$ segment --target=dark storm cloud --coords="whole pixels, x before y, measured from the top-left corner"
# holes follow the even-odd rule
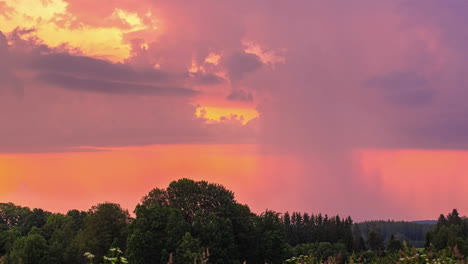
[[[60,53],[56,54],[38,55],[30,62],[28,66],[34,69],[42,71],[58,72],[63,73],[78,75],[82,77],[90,77],[107,78],[112,80],[134,82],[134,81],[145,82],[159,82],[168,81],[170,77],[167,73],[154,69],[135,70],[131,66],[119,63],[114,63],[107,61],[84,56],[77,56],[65,53]]]
[[[104,80],[79,78],[60,74],[46,73],[38,74],[38,79],[46,83],[56,85],[62,88],[83,91],[113,94],[136,94],[143,95],[166,96],[182,96],[189,97],[197,95],[199,92],[190,89],[178,87],[144,85],[140,84],[115,82]]]
[[[235,89],[226,97],[228,100],[235,101],[239,101],[252,102],[253,100],[253,96],[251,92],[246,92],[245,90],[241,89]]]
[[[225,81],[224,79],[216,75],[207,73],[202,73],[199,72],[195,73],[190,73],[190,78],[193,79],[194,83],[194,84],[203,85],[215,85],[224,83]]]
[[[85,56],[79,56],[66,53],[52,53],[48,54],[35,56],[31,61],[27,63],[27,67],[35,70],[76,75],[80,77],[107,79],[114,81],[150,83],[179,83],[185,81],[192,81],[196,84],[207,85],[221,84],[224,80],[220,77],[209,73],[201,73],[191,74],[182,72],[178,73],[171,73],[148,67],[139,69],[127,64],[117,63]]]
[[[261,68],[263,64],[259,57],[254,54],[243,52],[235,52],[224,58],[222,62],[226,69],[232,81],[237,81],[242,79],[245,74],[253,72]]]

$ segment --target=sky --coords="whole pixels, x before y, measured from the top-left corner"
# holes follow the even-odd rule
[[[468,214],[468,103],[468,61],[467,2],[456,0],[349,0],[260,0],[256,1],[238,0],[165,1],[153,0],[0,0],[0,200],[62,213],[73,208],[85,210],[98,202],[115,201],[131,211],[144,195],[154,187],[165,188],[173,179],[188,178],[218,183],[235,192],[237,200],[259,213],[266,209],[348,215],[359,221],[374,219],[416,220],[433,219],[456,208],[463,214]]]

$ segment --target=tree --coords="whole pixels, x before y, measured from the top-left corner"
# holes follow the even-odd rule
[[[48,264],[47,253],[48,251],[47,242],[44,237],[38,234],[36,230],[32,229],[32,233],[25,237],[22,237],[15,241],[12,248],[10,252],[6,257],[5,264]]]
[[[468,249],[467,245],[468,235],[468,222],[461,218],[457,210],[453,208],[452,212],[445,216],[442,213],[439,218],[435,228],[433,232],[429,232],[426,236],[426,246],[428,247],[433,246],[437,250],[441,250],[446,248],[457,249],[460,253],[468,255]]]
[[[6,230],[16,226],[17,227],[22,226],[23,222],[27,215],[31,212],[29,208],[25,207],[17,206],[12,203],[0,203],[0,230]]]
[[[167,189],[168,202],[170,207],[178,209],[183,213],[185,218],[188,223],[192,223],[192,220],[195,214],[213,213],[221,217],[231,217],[236,203],[234,199],[234,194],[230,191],[226,189],[221,185],[215,184],[210,184],[205,181],[195,181],[187,179],[182,179],[177,181],[172,182]]]
[[[5,231],[0,232],[0,246],[1,251],[0,252],[0,256],[6,255],[11,249],[14,243],[21,235],[21,234],[18,228],[12,228]]]
[[[463,223],[463,221],[461,217],[460,217],[457,209],[453,209],[452,212],[447,215],[447,219],[448,225],[462,225]]]
[[[161,207],[165,207],[169,206],[169,202],[168,195],[165,189],[155,188],[142,198],[141,203],[144,206],[149,207],[152,205],[157,205]]]
[[[361,231],[359,225],[354,225],[353,232],[353,251],[356,252],[361,252],[366,250],[366,246],[365,241],[361,233]]]
[[[189,228],[189,230],[185,230],[177,238],[179,243],[182,236],[189,231],[193,237],[199,239],[202,247],[210,249],[210,262],[217,263],[229,263],[237,260],[241,258],[248,258],[250,248],[246,249],[244,244],[242,247],[242,257],[237,246],[240,243],[248,243],[249,233],[253,228],[250,209],[237,203],[232,192],[217,184],[212,184],[205,181],[195,181],[187,179],[183,179],[169,183],[167,190],[155,189],[143,198],[141,206],[148,208],[154,206],[161,208],[169,208],[181,213],[183,219]],[[130,259],[140,259],[139,253],[134,252]],[[174,251],[173,242],[171,247],[165,248],[169,253]],[[170,236],[166,239],[174,239],[174,236]],[[155,241],[148,244],[159,243]],[[136,222],[140,217],[137,215]]]
[[[170,253],[174,253],[179,245],[184,234],[190,230],[190,226],[184,220],[182,212],[173,208],[165,207],[160,207],[157,203],[148,207],[143,205],[138,205],[135,211],[136,215],[136,219],[132,223],[130,227],[130,233],[128,241],[128,254],[130,262],[135,264],[158,263],[167,263],[167,259]]]
[[[395,239],[395,238],[394,234],[392,234],[388,243],[387,247],[387,251],[390,253],[397,253],[404,248],[403,242],[399,240]]]
[[[245,261],[248,263],[252,263],[255,258],[257,248],[257,244],[255,243],[256,229],[256,225],[258,216],[251,212],[248,206],[239,204],[236,204],[233,215],[234,216],[230,217],[235,242],[241,263]]]
[[[46,223],[42,229],[44,236],[48,241],[49,246],[48,259],[49,264],[67,264],[76,263],[80,260],[77,256],[73,257],[71,250],[72,242],[77,232],[74,229],[73,224],[73,220],[71,216],[59,214],[51,214],[48,218]]]
[[[263,213],[257,218],[257,234],[256,234],[258,249],[257,258],[255,263],[282,263],[286,256],[286,238],[283,225],[280,218],[278,213],[268,210]]]
[[[21,233],[24,235],[28,234],[33,227],[37,227],[40,228],[46,224],[47,219],[51,213],[49,212],[43,211],[45,210],[35,208],[29,213],[25,216],[20,227]]]
[[[190,232],[186,232],[183,238],[181,243],[177,249],[176,252],[176,261],[179,263],[199,263],[202,257],[202,250],[199,240],[191,236]]]
[[[85,220],[86,217],[88,213],[84,211],[80,211],[75,209],[67,212],[67,216],[71,217],[72,221],[72,227],[75,232],[76,232],[84,228]]]
[[[368,243],[369,249],[378,252],[383,251],[385,247],[384,245],[384,241],[382,236],[381,233],[375,230],[373,230],[369,232],[368,237]]]
[[[122,209],[119,204],[109,203],[103,203],[92,207],[84,220],[84,229],[80,231],[75,239],[76,246],[80,255],[86,252],[92,252],[95,254],[97,262],[102,262],[104,256],[111,247],[118,247],[124,250],[126,249],[127,236],[128,232],[128,226],[130,219],[128,211]]]

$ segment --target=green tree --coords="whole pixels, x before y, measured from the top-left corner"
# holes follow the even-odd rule
[[[92,207],[84,220],[84,229],[80,231],[75,238],[74,245],[78,250],[75,254],[83,255],[84,252],[93,252],[96,257],[96,261],[102,262],[104,256],[111,247],[118,247],[124,250],[126,249],[126,245],[128,232],[128,224],[130,223],[130,219],[128,211],[122,209],[119,204],[109,203],[103,203]]]
[[[41,209],[34,208],[30,213],[28,213],[24,218],[22,224],[20,227],[21,233],[24,235],[28,234],[33,227],[37,227],[40,228],[44,226],[47,220],[47,218],[52,214],[49,212],[47,212]]]
[[[403,242],[394,238],[396,237],[392,234],[388,243],[387,247],[387,251],[390,253],[397,253],[404,248]]]
[[[6,257],[5,264],[48,264],[48,249],[47,242],[44,237],[39,234],[33,229],[31,233],[28,236],[22,237],[15,241],[10,252]]]
[[[223,217],[219,217],[215,214],[211,213],[206,213],[202,214],[196,214],[193,219],[194,221],[192,231],[195,237],[199,239],[203,248],[208,248],[210,253],[209,260],[210,263],[235,263],[239,261],[239,255],[235,241],[232,223],[231,219]]]
[[[166,190],[158,189],[154,189],[142,199],[142,206],[148,207],[153,206],[157,206],[161,208],[171,208],[181,212],[184,221],[188,224],[190,233],[199,240],[203,248],[209,248],[210,252],[210,262],[215,263],[229,263],[233,261],[237,261],[242,258],[247,259],[252,250],[246,248],[244,244],[242,247],[242,257],[239,252],[239,243],[247,242],[250,232],[253,232],[253,224],[251,212],[248,207],[239,205],[235,200],[232,192],[217,184],[212,184],[205,181],[195,181],[187,179],[182,179],[177,181],[171,182]],[[164,255],[173,251],[168,246]],[[179,243],[181,238],[185,233],[185,230],[178,239]],[[130,259],[138,257],[133,255]]]
[[[368,243],[369,249],[374,251],[379,252],[383,251],[385,249],[383,237],[382,237],[381,233],[375,230],[373,230],[369,232],[368,237]]]
[[[11,249],[15,241],[20,237],[21,237],[21,234],[18,228],[12,228],[5,231],[0,232],[0,243],[1,247],[0,256],[6,255]]]
[[[29,208],[25,207],[17,206],[12,203],[0,203],[0,230],[6,230],[16,226],[18,227],[22,225],[24,220],[27,216],[31,212]]]
[[[49,249],[49,260],[49,264],[70,264],[79,262],[80,257],[76,256],[72,257],[71,246],[77,232],[74,229],[73,224],[73,220],[71,216],[60,214],[53,214],[48,217],[46,224],[42,228],[45,238],[48,239]]]
[[[67,216],[71,217],[72,221],[72,227],[75,232],[76,232],[84,228],[85,220],[86,217],[88,213],[84,211],[80,211],[75,209],[67,212]]]
[[[155,204],[148,207],[143,205],[138,205],[135,211],[136,215],[136,219],[132,223],[130,227],[130,233],[128,241],[128,255],[130,262],[135,264],[158,263],[167,263],[167,259],[170,253],[174,253],[185,233],[190,230],[189,224],[184,221],[183,214],[178,210],[167,207],[163,207]]]
[[[183,179],[173,182],[168,186],[167,191],[168,203],[170,207],[178,209],[183,212],[187,222],[192,223],[193,217],[197,214],[213,213],[221,217],[231,217],[236,203],[234,199],[234,194],[220,185],[216,184],[211,184],[205,181],[195,181],[187,179]]]
[[[286,238],[282,222],[280,218],[278,213],[268,210],[263,213],[257,218],[257,236],[256,234],[258,248],[257,257],[255,263],[281,263],[287,256],[286,248],[287,250]]]
[[[362,235],[359,225],[354,225],[353,232],[353,251],[357,253],[360,252],[364,251],[366,250],[366,246],[365,241]]]
[[[458,211],[455,209],[445,217],[442,213],[440,216],[433,232],[427,233],[426,238],[426,247],[432,247],[437,250],[449,248],[453,251],[456,247],[457,254],[463,254],[468,255],[468,248],[467,244],[468,236],[468,224],[467,220],[460,217]]]
[[[190,232],[186,232],[182,240],[182,241],[176,251],[176,262],[181,263],[199,263],[202,257],[202,250],[199,239],[193,238]]]

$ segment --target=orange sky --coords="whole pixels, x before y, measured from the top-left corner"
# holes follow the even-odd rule
[[[155,187],[166,187],[169,182],[183,177],[220,183],[235,192],[237,198],[240,202],[249,204],[253,210],[260,212],[266,208],[281,210],[300,210],[315,212],[313,207],[321,207],[313,202],[305,203],[296,201],[302,196],[297,193],[299,186],[292,175],[299,174],[303,168],[293,157],[288,157],[260,154],[258,146],[252,145],[163,145],[157,146],[120,148],[98,152],[35,154],[0,155],[0,170],[3,184],[0,190],[0,199],[34,207],[45,208],[49,210],[64,212],[71,208],[86,209],[98,202],[109,201],[121,203],[124,207],[132,209],[143,195]],[[468,183],[468,175],[461,173],[468,171],[468,152],[402,150],[394,151],[363,150],[358,152],[364,173],[359,181],[371,188],[375,188],[388,199],[392,201],[393,208],[389,209],[387,214],[379,211],[381,218],[392,217],[396,210],[402,214],[401,218],[411,220],[437,218],[436,212],[448,212],[451,207],[459,207],[464,214],[463,206],[467,198],[464,190]],[[371,212],[379,209],[371,205],[365,210],[369,216],[378,217]],[[331,206],[328,213],[341,213]],[[316,177],[317,184],[321,181],[320,177]],[[274,175],[282,176],[271,180]],[[356,218],[363,220],[361,215]],[[275,196],[272,192],[278,192]]]

